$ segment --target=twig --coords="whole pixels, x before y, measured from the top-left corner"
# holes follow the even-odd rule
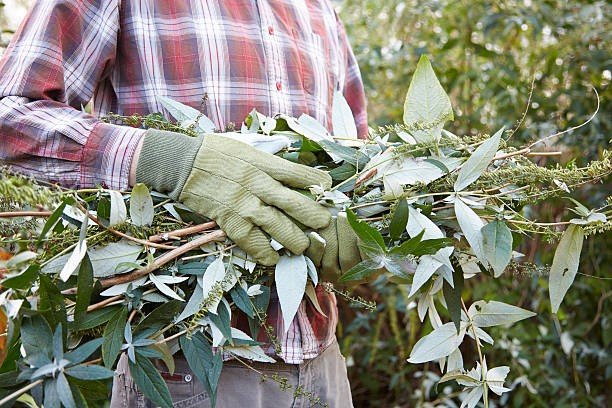
[[[221,229],[193,240],[164,254],[158,258],[150,265],[142,269],[126,274],[106,279],[100,281],[102,289],[112,286],[123,283],[131,282],[152,272],[182,255],[204,244],[226,238],[226,234]]]
[[[600,98],[598,93],[595,87],[592,88],[596,95],[597,101],[597,106],[595,112],[590,116],[588,120],[579,125],[570,128],[560,132],[553,134],[541,139],[534,142],[527,147],[530,148],[538,144],[550,139],[572,131],[580,128],[586,125],[591,122],[598,113],[600,106]]]
[[[521,118],[517,124],[512,130],[510,134],[506,140],[507,141],[515,134],[522,125],[530,108],[532,98],[534,89],[535,87],[536,75],[534,74],[532,78],[532,80],[528,97],[528,100],[526,104],[525,110]]]
[[[5,406],[3,405],[7,403],[13,399],[26,392],[44,382],[44,378],[43,380],[42,378],[38,380],[29,384],[22,388],[12,393],[0,400],[0,406]]]
[[[181,229],[167,232],[155,235],[150,236],[149,239],[150,242],[158,242],[165,241],[171,239],[175,237],[180,237],[190,235],[211,229],[217,226],[216,222],[213,221]]]
[[[15,212],[0,212],[0,218],[4,218],[23,217],[27,216],[40,217],[48,217],[52,215],[53,213],[49,211],[17,211]]]
[[[95,304],[93,304],[87,307],[87,312],[90,312],[104,307],[114,302],[122,299],[124,295],[117,295],[112,297],[111,297]]]
[[[563,152],[559,151],[553,151],[549,152],[532,152],[525,154],[528,156],[559,156],[563,154]]]
[[[109,227],[105,227],[96,217],[89,213],[88,212],[88,217],[95,223],[100,227],[112,234],[126,239],[140,244],[146,246],[148,246],[160,249],[172,250],[177,247],[161,244],[159,244],[131,236],[119,231],[113,229]]]
[[[582,336],[584,339],[588,334],[595,326],[600,319],[602,314],[603,307],[603,303],[608,297],[612,296],[612,291],[608,291],[603,294],[600,298],[598,302],[596,315],[595,316],[593,320],[587,329]]]
[[[216,251],[204,254],[197,255],[181,258],[184,260],[189,260],[202,258],[210,256],[219,254],[231,249],[237,247],[237,244],[233,244]]]

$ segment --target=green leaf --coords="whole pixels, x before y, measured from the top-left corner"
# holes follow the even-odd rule
[[[282,255],[276,265],[274,276],[283,317],[285,331],[288,330],[304,295],[308,273],[308,270],[304,255]]]
[[[405,99],[403,119],[406,125],[411,126],[418,124],[433,128],[441,128],[444,123],[448,120],[453,120],[453,113],[450,100],[437,78],[427,57],[423,54],[418,63],[417,68],[413,76]]]
[[[105,367],[93,364],[87,365],[79,365],[66,369],[65,373],[70,376],[84,380],[97,380],[111,378],[114,376],[114,372]]]
[[[152,199],[148,188],[142,183],[138,183],[133,187],[130,200],[130,206],[129,210],[132,223],[137,226],[146,226],[152,223],[154,215],[154,208]]]
[[[222,334],[225,339],[231,344],[233,344],[231,329],[231,324],[230,315],[225,303],[221,302],[221,303],[217,309],[217,314],[209,313],[208,316],[211,321],[219,330]]]
[[[43,227],[37,241],[37,246],[39,246],[49,230],[51,229],[62,215],[68,201],[71,203],[75,200],[69,198],[69,201],[65,200],[53,211],[52,215],[48,218]]]
[[[332,158],[336,157],[343,160],[347,163],[352,164],[360,170],[368,163],[369,157],[363,153],[353,148],[341,145],[329,140],[324,139],[317,142]]]
[[[584,231],[580,226],[572,224],[566,230],[563,234],[555,253],[549,276],[549,291],[552,313],[556,314],[565,295],[572,284],[578,269],[580,256],[584,238]]]
[[[80,266],[77,279],[77,287],[76,302],[74,316],[75,327],[79,327],[82,319],[85,315],[91,299],[91,295],[93,291],[93,286],[94,282],[93,275],[93,268],[90,260],[87,254],[85,254]]]
[[[26,358],[33,364],[40,365],[35,363],[37,360],[44,359],[48,360],[52,354],[52,331],[46,320],[40,316],[36,315],[29,318],[24,318],[21,327],[21,342],[26,354]]]
[[[445,279],[443,285],[443,294],[449,313],[457,331],[459,334],[461,319],[462,304],[461,303],[462,297],[461,297],[464,284],[464,275],[461,266],[456,258],[453,258],[453,265],[454,269],[453,274],[453,287]]]
[[[152,328],[155,330],[159,330],[175,317],[181,309],[184,303],[177,300],[170,300],[159,306],[146,316],[138,325],[135,330],[135,333],[139,333],[146,328]]]
[[[57,327],[58,324],[61,324],[65,331],[67,327],[67,318],[64,297],[56,286],[51,281],[48,276],[41,274],[39,278],[40,287],[39,288],[40,300],[39,309],[41,313],[45,318],[51,327]]]
[[[344,138],[358,139],[358,134],[357,129],[352,111],[346,100],[341,92],[336,89],[333,96],[332,111],[332,127],[334,136]]]
[[[103,333],[102,356],[105,366],[109,368],[113,366],[118,354],[120,352],[124,337],[124,331],[127,321],[128,311],[126,307],[119,309],[116,313],[110,320],[106,326]]]
[[[401,235],[404,231],[406,227],[408,222],[409,210],[407,201],[403,199],[399,200],[395,207],[395,211],[392,219],[390,223],[389,228],[390,235],[392,240],[397,240]]]
[[[338,280],[342,282],[365,279],[381,268],[381,264],[369,259],[367,259],[354,266],[341,276]]]
[[[215,125],[207,116],[192,107],[164,96],[157,96],[157,98],[162,105],[180,124],[184,128],[192,127],[198,134],[214,133],[215,129]]]
[[[499,277],[504,271],[511,259],[513,239],[512,233],[504,221],[495,220],[484,226],[481,230],[483,237],[483,250],[486,258],[493,268],[495,278]]]
[[[34,281],[37,277],[40,269],[39,265],[35,264],[31,264],[24,270],[18,274],[7,278],[1,281],[1,285],[3,288],[18,289],[24,290],[29,289]]]
[[[521,320],[535,316],[536,313],[511,305],[496,301],[485,301],[481,300],[476,302],[471,305],[468,311],[468,314],[477,327],[487,327],[511,324]]]
[[[334,181],[343,181],[355,175],[357,171],[355,165],[348,163],[343,163],[342,165],[333,169],[329,171],[329,175],[331,176]]]
[[[231,297],[236,306],[241,310],[248,316],[252,319],[255,315],[254,311],[249,297],[245,290],[239,285],[236,285],[230,292]]]
[[[144,357],[137,353],[135,356],[135,362],[128,360],[130,372],[135,383],[140,391],[150,400],[155,404],[165,408],[172,408],[173,405],[171,395],[165,382],[156,368],[148,358]]]
[[[109,190],[111,207],[110,208],[109,227],[112,227],[118,224],[124,223],[127,219],[127,211],[124,199],[122,195],[119,191]]]
[[[454,204],[455,214],[460,227],[466,239],[476,256],[483,264],[487,264],[486,258],[484,255],[482,229],[485,225],[481,218],[466,204],[461,199],[457,197]]]
[[[112,316],[116,313],[120,306],[112,306],[86,313],[82,316],[80,324],[78,327],[79,330],[84,330],[91,329],[98,326],[103,324],[109,321]]]
[[[61,402],[58,394],[57,385],[57,379],[47,380],[44,383],[44,408],[60,408]]]
[[[81,345],[76,349],[65,354],[64,358],[68,360],[73,364],[78,364],[82,362],[94,353],[101,345],[103,341],[103,338],[99,337]]]
[[[63,372],[60,372],[57,378],[56,385],[59,398],[65,408],[76,408],[76,407],[70,386]]]
[[[502,128],[478,147],[463,165],[460,170],[457,178],[454,184],[454,191],[458,192],[463,190],[479,178],[481,174],[485,171],[494,157],[499,147],[502,133],[503,134],[504,128]]]
[[[430,361],[434,361],[447,356],[457,349],[462,342],[465,334],[465,329],[460,330],[458,334],[453,322],[449,322],[439,327],[418,341],[412,349],[408,362],[416,364]]]
[[[201,332],[196,332],[189,336],[187,335],[181,336],[179,340],[182,352],[184,354],[189,366],[204,387],[211,400],[211,406],[214,407],[216,400],[216,391],[217,381],[214,377],[213,366],[213,355],[211,345],[205,338]]]
[[[349,209],[347,209],[347,219],[349,223],[359,238],[366,246],[378,248],[384,252],[387,250],[384,240],[380,232],[375,228],[369,225],[365,222],[359,221],[355,213]]]

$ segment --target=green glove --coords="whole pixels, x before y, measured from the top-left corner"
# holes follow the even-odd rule
[[[310,245],[305,253],[313,262],[318,268],[321,274],[321,280],[326,281],[334,281],[341,275],[363,260],[358,245],[358,238],[348,222],[347,217],[345,212],[340,212],[337,217],[333,217],[330,225],[315,232],[309,233]]]
[[[245,143],[215,134],[206,135],[201,138],[192,138],[179,134],[164,131],[148,130],[145,136],[136,171],[136,181],[141,182],[158,191],[166,193],[194,210],[215,220],[228,236],[259,263],[267,266],[274,265],[280,256],[270,245],[270,240],[264,231],[294,254],[301,254],[309,245],[309,239],[293,220],[315,229],[326,227],[330,221],[330,214],[323,206],[291,188],[306,188],[311,185],[321,185],[326,188],[331,187],[331,177],[323,171],[297,164],[258,150]]]

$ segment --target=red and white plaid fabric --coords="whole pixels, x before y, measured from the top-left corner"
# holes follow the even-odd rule
[[[238,125],[253,108],[265,114],[283,113],[296,116],[306,112],[330,128],[331,103],[334,89],[341,90],[352,109],[361,136],[367,133],[365,99],[359,70],[342,25],[328,0],[45,0],[36,2],[0,61],[0,162],[35,177],[73,188],[100,185],[114,189],[128,190],[128,175],[135,148],[144,131],[103,123],[96,117],[112,112],[124,115],[165,112],[156,97],[166,96],[197,108],[211,118],[219,130],[232,122]],[[314,356],[332,341],[337,319],[334,296],[320,292],[320,300],[330,312],[326,319],[303,304],[288,331],[284,336],[277,302],[270,310],[269,315],[283,345],[282,357],[286,362],[297,363]],[[83,113],[81,107],[93,100],[94,116]]]

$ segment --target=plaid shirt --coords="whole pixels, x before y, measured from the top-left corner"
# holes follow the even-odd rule
[[[101,185],[114,189],[128,190],[128,176],[135,148],[143,134],[144,130],[103,123],[96,117],[112,112],[125,115],[165,112],[156,97],[163,95],[197,108],[211,118],[219,130],[231,123],[239,124],[253,108],[265,114],[285,113],[296,117],[305,112],[331,128],[331,103],[334,89],[340,89],[351,107],[361,136],[367,133],[365,98],[358,68],[342,25],[328,0],[79,0],[46,0],[37,2],[26,18],[0,61],[0,162],[38,178],[73,188]],[[337,317],[334,297],[319,290],[320,303],[328,313],[325,319],[304,302],[285,336],[277,302],[273,304],[268,314],[283,346],[282,358],[288,363],[299,363],[316,355],[333,340]],[[93,116],[82,112],[82,106],[93,100]]]

